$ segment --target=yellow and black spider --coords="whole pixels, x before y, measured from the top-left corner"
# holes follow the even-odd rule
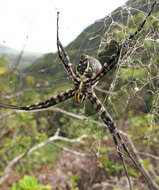
[[[63,64],[66,70],[68,75],[71,79],[74,85],[74,88],[69,89],[64,92],[50,98],[46,100],[35,104],[24,106],[18,106],[0,103],[0,108],[6,108],[20,110],[30,111],[34,110],[47,108],[53,106],[70,98],[74,96],[77,103],[82,104],[86,98],[88,98],[99,115],[105,124],[108,128],[113,138],[114,143],[116,147],[117,152],[123,164],[125,171],[129,184],[130,189],[132,190],[132,186],[131,183],[126,166],[122,150],[123,149],[135,166],[135,167],[141,171],[150,189],[152,189],[152,185],[150,180],[148,178],[140,169],[137,163],[131,154],[119,131],[118,131],[117,127],[115,123],[109,114],[107,110],[102,104],[96,95],[94,91],[94,87],[100,79],[108,73],[118,62],[119,57],[121,53],[122,48],[131,40],[133,40],[136,35],[141,31],[147,19],[151,14],[156,3],[156,0],[152,5],[151,9],[144,20],[140,25],[136,31],[120,44],[116,40],[111,40],[109,44],[108,44],[98,53],[99,61],[96,59],[87,55],[82,55],[80,59],[79,63],[76,68],[75,73],[72,68],[72,64],[69,57],[66,52],[59,39],[59,31],[58,27],[59,17],[59,13],[57,13],[57,45],[58,53],[59,57]]]

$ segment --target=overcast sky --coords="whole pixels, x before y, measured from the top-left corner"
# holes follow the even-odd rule
[[[122,5],[127,1],[125,0],[112,0],[114,1],[106,0],[0,0],[0,44],[6,45],[16,49],[21,49],[26,42],[26,51],[39,52],[43,53],[52,52],[56,52],[56,12],[60,10],[60,38],[63,44],[66,45],[77,37],[86,27],[94,22],[94,21],[104,17],[113,11],[113,10]],[[28,35],[28,39],[26,39]]]

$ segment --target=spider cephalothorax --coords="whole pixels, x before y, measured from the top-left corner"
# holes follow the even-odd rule
[[[129,182],[130,190],[132,190],[132,186],[125,162],[125,159],[122,150],[123,150],[131,160],[135,166],[137,168],[141,171],[150,189],[152,189],[153,184],[151,182],[150,177],[143,172],[140,168],[135,160],[131,154],[118,129],[117,126],[109,114],[107,110],[97,97],[93,89],[94,85],[113,68],[118,62],[119,57],[122,53],[122,46],[124,49],[126,42],[134,39],[134,38],[141,30],[146,22],[147,19],[151,14],[156,3],[156,0],[152,5],[151,9],[144,20],[139,26],[136,32],[135,32],[122,42],[120,44],[114,40],[112,40],[108,43],[105,43],[105,46],[98,53],[99,61],[96,59],[87,55],[82,55],[79,64],[77,65],[76,72],[73,71],[72,64],[69,57],[66,52],[59,39],[58,32],[58,26],[59,12],[57,18],[57,43],[58,55],[74,85],[74,88],[69,89],[64,92],[50,98],[50,99],[34,104],[26,106],[16,106],[8,104],[0,103],[0,108],[7,108],[21,110],[30,111],[40,109],[44,109],[50,107],[66,100],[74,96],[76,101],[81,104],[85,99],[87,97],[103,121],[105,125],[109,130],[113,138],[114,143],[118,154],[121,161],[124,167],[127,178]]]

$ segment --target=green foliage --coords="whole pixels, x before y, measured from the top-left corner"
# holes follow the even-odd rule
[[[153,165],[151,163],[149,158],[142,160],[144,167],[149,171],[153,169]]]
[[[113,162],[113,160],[112,162],[108,155],[104,154],[103,154],[100,160],[100,167],[104,168],[106,172],[106,174],[108,178],[112,176],[116,176],[118,174],[116,173],[123,170],[123,166]]]
[[[108,154],[104,154],[105,152],[110,150],[110,148],[104,147],[100,147],[99,151],[103,154],[101,154],[97,155],[99,156],[99,161],[100,159],[99,165],[100,167],[105,169],[106,173],[106,175],[109,179],[112,176],[117,176],[118,174],[119,173],[123,171],[124,170],[123,165],[117,164],[119,163],[114,163],[114,159],[113,161],[112,159]],[[131,166],[127,165],[129,176],[130,175],[134,177],[139,177],[139,175],[135,169],[130,167]]]
[[[149,136],[147,135],[151,132],[152,128],[150,126],[151,120],[152,122],[153,116],[150,114],[146,114],[144,115],[139,115],[130,119],[130,125],[131,123],[133,130],[134,128],[134,132],[135,132],[140,136]]]
[[[39,150],[35,152],[30,156],[28,156],[29,161],[30,160],[35,159],[33,160],[38,160],[38,162],[36,166],[36,167],[34,165],[34,163],[30,162],[30,167],[28,164],[28,172],[29,170],[29,166],[31,170],[33,168],[40,168],[43,164],[43,166],[48,164],[51,163],[53,168],[54,164],[55,165],[59,158],[59,156],[60,150],[58,148],[51,144],[49,144]]]
[[[99,60],[102,64],[110,62],[111,58],[116,56],[117,58],[116,58],[117,60],[114,61],[117,61],[118,59],[118,57],[117,54],[119,50],[119,46],[118,42],[114,41],[116,40],[111,40],[110,43],[104,43],[103,48],[101,48],[98,52],[98,58]]]
[[[33,76],[27,76],[26,79],[26,83],[28,88],[34,86],[35,84],[35,80]]]
[[[130,175],[134,177],[139,178],[139,173],[133,168],[127,165],[129,175]]]
[[[143,68],[138,69],[130,68],[122,68],[121,70],[120,68],[121,79],[123,82],[127,82],[129,80],[133,81],[134,80],[139,82],[140,80],[147,76],[146,73],[147,75],[147,71]]]
[[[12,190],[51,190],[51,187],[47,185],[43,185],[39,184],[38,183],[35,177],[30,176],[26,175],[25,175],[23,179],[19,180],[18,183],[13,185],[11,189]]]
[[[134,28],[134,30],[137,30],[137,28],[142,22],[145,18],[145,15],[143,13],[139,13],[139,14],[136,15],[138,16],[133,17],[128,20],[128,28],[130,29]]]
[[[2,54],[0,58],[0,67],[6,67],[8,63],[8,61],[5,54]]]
[[[7,69],[8,61],[5,54],[2,54],[0,57],[0,75],[1,75],[7,72],[8,70]]]
[[[77,175],[75,175],[72,173],[69,174],[70,179],[68,183],[70,188],[70,190],[79,190],[78,186],[78,182],[81,178],[81,176]]]

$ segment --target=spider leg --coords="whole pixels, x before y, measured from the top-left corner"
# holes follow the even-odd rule
[[[126,153],[137,169],[141,172],[142,172],[143,176],[145,179],[150,189],[152,189],[152,186],[150,181],[148,178],[139,167],[137,163],[131,154],[126,144],[122,138],[118,130],[116,125],[109,114],[105,107],[102,104],[93,91],[92,89],[91,91],[87,92],[87,95],[90,101],[102,119],[104,123],[105,123],[109,130],[112,135],[114,143],[116,147],[118,155],[121,160],[124,167],[125,173],[127,177],[129,184],[131,190],[132,190],[131,182],[129,177],[127,168],[125,164],[125,160],[124,159],[123,154],[120,147],[121,146]]]
[[[79,81],[79,79],[74,72],[72,68],[72,62],[71,64],[70,59],[68,55],[67,54],[67,53],[64,48],[59,39],[59,25],[58,27],[59,19],[59,12],[57,12],[57,45],[58,53],[59,57],[63,64],[65,68],[72,80],[76,83],[80,82]]]
[[[29,111],[43,109],[53,106],[70,98],[74,96],[76,90],[75,89],[75,88],[67,90],[66,91],[61,93],[46,100],[35,104],[23,106],[17,106],[8,104],[0,103],[0,108],[13,109],[18,110],[22,110]]]
[[[156,5],[156,1],[155,0],[151,7],[151,9],[143,21],[139,26],[137,30],[132,34],[131,34],[127,40],[125,41],[130,40],[131,40],[141,31],[145,24],[148,18],[151,14],[153,10],[155,5]]]
[[[132,34],[130,35],[128,39],[124,40],[124,41],[119,47],[116,43],[116,49],[118,49],[118,51],[115,51],[117,52],[113,54],[109,61],[110,62],[104,63],[104,64],[101,70],[99,70],[99,72],[94,76],[87,81],[87,85],[88,84],[90,83],[92,85],[93,85],[97,82],[111,70],[113,69],[111,68],[115,68],[114,67],[118,62],[119,57],[121,52],[121,49],[125,46],[128,41],[133,39],[143,28],[148,18],[151,14],[153,10],[156,3],[156,0],[152,5],[151,9],[147,15],[144,20],[140,25],[136,31]]]

